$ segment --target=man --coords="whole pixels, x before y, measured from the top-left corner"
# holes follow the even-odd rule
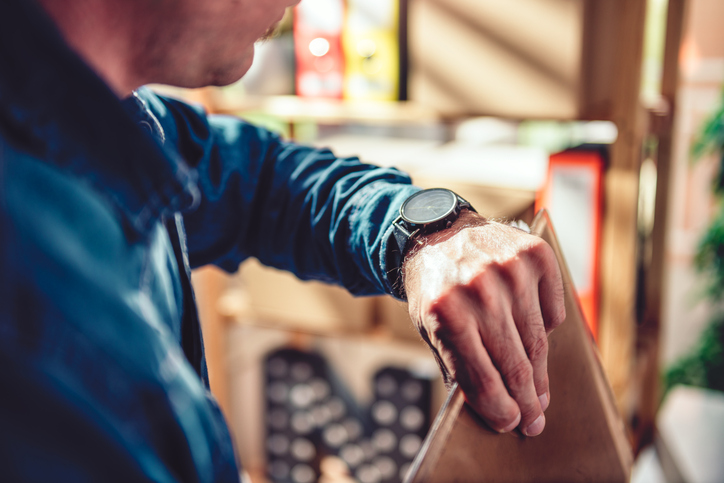
[[[329,152],[286,143],[268,132],[232,118],[208,117],[197,108],[155,95],[140,86],[153,82],[189,87],[227,84],[240,78],[252,63],[254,41],[281,18],[291,0],[38,0],[4,0],[0,5],[0,198],[2,227],[0,353],[3,394],[0,404],[0,455],[3,477],[11,481],[237,481],[238,470],[226,425],[208,392],[202,342],[189,279],[189,268],[212,263],[232,272],[247,256],[305,277],[341,284],[355,294],[389,293],[408,300],[412,319],[438,359],[447,377],[460,383],[472,408],[494,429],[503,432],[517,428],[531,437],[543,431],[550,396],[546,367],[547,333],[565,318],[560,277],[552,251],[544,242],[519,230],[488,221],[456,198],[456,213],[441,225],[417,227],[396,219],[401,205],[418,191],[403,173],[337,158]]]

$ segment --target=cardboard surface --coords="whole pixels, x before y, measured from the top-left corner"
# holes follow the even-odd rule
[[[246,301],[242,309],[234,315],[245,320],[253,320],[258,324],[291,330],[313,333],[326,334],[364,332],[370,329],[373,322],[374,300],[370,298],[356,298],[340,287],[329,285],[314,281],[301,281],[290,273],[263,266],[257,260],[248,260],[240,267],[239,276],[243,283]]]
[[[551,403],[546,412],[547,425],[539,437],[528,438],[517,433],[497,434],[486,427],[465,405],[463,393],[455,386],[439,415],[406,479],[408,483],[433,482],[437,483],[456,482],[624,482],[629,480],[633,458],[623,423],[617,412],[611,391],[604,374],[589,330],[584,321],[571,280],[547,214],[543,211],[534,221],[533,232],[541,236],[554,248],[560,264],[566,291],[565,299],[567,318],[549,337],[549,368]]]

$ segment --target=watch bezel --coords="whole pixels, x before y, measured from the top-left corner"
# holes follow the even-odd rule
[[[470,203],[453,191],[445,188],[431,188],[416,192],[408,197],[399,208],[399,215],[392,223],[392,236],[394,241],[388,246],[387,255],[394,261],[390,264],[397,268],[387,272],[395,279],[390,283],[393,290],[401,300],[406,300],[403,286],[400,280],[400,272],[403,260],[408,248],[408,241],[423,245],[418,236],[443,229],[450,226],[459,217],[462,210],[476,211]],[[450,193],[454,200],[453,206],[442,216],[430,222],[424,223],[416,223],[405,216],[405,208],[410,200],[425,192],[429,192],[434,190],[438,190]]]
[[[417,192],[406,199],[399,209],[399,214],[401,218],[413,228],[430,226],[447,219],[452,215],[456,215],[459,210],[460,202],[459,196],[451,190],[444,188],[432,188]],[[444,214],[428,220],[414,220],[405,215],[405,208],[414,200],[422,196],[429,196],[436,192],[444,192],[450,196],[450,206]]]

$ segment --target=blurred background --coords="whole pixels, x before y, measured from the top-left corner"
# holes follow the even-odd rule
[[[721,210],[721,166],[724,162],[724,4],[723,0],[304,0],[284,18],[274,37],[257,45],[254,65],[246,76],[234,86],[187,91],[156,85],[159,91],[203,104],[209,112],[241,116],[299,142],[332,148],[337,154],[409,171],[417,185],[450,187],[467,199],[483,214],[498,219],[530,221],[538,208],[549,209],[637,459],[633,481],[724,481],[724,311],[724,215]],[[446,394],[434,361],[412,327],[404,305],[387,298],[353,298],[340,289],[309,282],[263,267],[252,259],[231,277],[208,267],[194,274],[202,316],[212,387],[233,429],[241,460],[255,482],[357,481],[372,483],[401,482]]]

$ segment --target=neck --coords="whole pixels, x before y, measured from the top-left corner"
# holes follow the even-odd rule
[[[77,0],[71,1],[39,0],[40,4],[57,25],[66,41],[99,75],[119,97],[125,97],[145,82],[135,61],[140,58],[135,47],[145,43],[137,41],[143,32],[143,15],[136,15],[136,2],[132,1],[119,2],[104,0]]]

